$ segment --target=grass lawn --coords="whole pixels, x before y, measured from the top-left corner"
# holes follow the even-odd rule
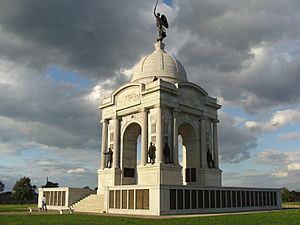
[[[292,205],[296,205],[300,206],[300,202],[287,202],[283,204]]]
[[[48,224],[63,225],[75,224],[86,225],[94,224],[103,225],[151,225],[155,224],[168,225],[300,225],[300,210],[283,210],[281,211],[274,211],[259,213],[225,215],[221,216],[196,217],[184,218],[147,219],[143,218],[134,218],[110,216],[102,216],[81,214],[45,215],[46,214],[38,215],[0,215],[0,224],[3,225],[7,224],[12,225],[22,224],[23,225],[35,225],[39,224],[48,225]]]
[[[37,205],[35,204],[22,204],[24,205],[18,204],[0,204],[0,212],[18,212],[29,211],[28,208],[29,207],[33,208],[37,208]]]
[[[300,208],[300,202],[286,202],[282,204],[283,208]]]

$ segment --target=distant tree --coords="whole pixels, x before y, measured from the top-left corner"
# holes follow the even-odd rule
[[[54,183],[54,182],[49,181],[44,185],[42,185],[42,188],[49,187],[58,187],[58,183]]]
[[[1,193],[4,189],[5,188],[5,184],[4,183],[3,184],[1,180],[0,183],[0,191]]]
[[[17,181],[13,187],[12,192],[12,197],[19,200],[22,205],[25,200],[32,200],[34,197],[34,186],[31,185],[31,182],[29,177],[23,177]]]
[[[59,187],[59,184],[54,182],[49,181],[47,176],[46,183],[47,184],[40,186],[43,188],[48,188]]]
[[[85,189],[90,189],[89,186],[84,186],[86,187],[82,187]]]
[[[294,193],[293,193],[286,187],[285,187],[281,189],[282,198],[282,202],[290,202],[294,201],[295,195],[294,197]]]

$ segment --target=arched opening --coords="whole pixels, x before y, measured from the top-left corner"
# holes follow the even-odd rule
[[[196,182],[196,180],[197,154],[196,150],[198,149],[198,144],[196,138],[196,133],[192,125],[186,122],[181,124],[180,124],[178,128],[178,161],[179,163],[182,167],[182,183],[185,184]]]
[[[124,132],[122,139],[122,156],[121,161],[122,175],[122,184],[124,185],[133,184],[137,184],[137,164],[140,160],[141,155],[140,140],[141,128],[139,124],[135,123],[131,123],[131,124],[127,126]]]

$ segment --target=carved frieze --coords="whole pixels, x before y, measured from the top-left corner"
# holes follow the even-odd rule
[[[141,103],[141,95],[139,87],[133,87],[122,91],[115,96],[115,100],[117,108],[119,109],[131,107],[137,105]]]
[[[159,99],[159,95],[157,94],[153,94],[145,97],[143,97],[142,102],[144,103],[154,101]]]
[[[204,96],[200,93],[192,89],[193,90],[185,88],[184,88],[180,90],[179,96],[179,100],[180,104],[186,105],[189,106],[196,108],[203,107],[205,103],[205,96]]]

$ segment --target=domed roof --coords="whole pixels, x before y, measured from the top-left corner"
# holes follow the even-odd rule
[[[186,73],[183,67],[179,61],[171,55],[164,51],[164,43],[158,41],[155,45],[155,51],[149,55],[145,57],[135,66],[133,76],[131,81],[136,82],[147,83],[152,81],[156,77],[174,83],[188,81],[187,78]]]

